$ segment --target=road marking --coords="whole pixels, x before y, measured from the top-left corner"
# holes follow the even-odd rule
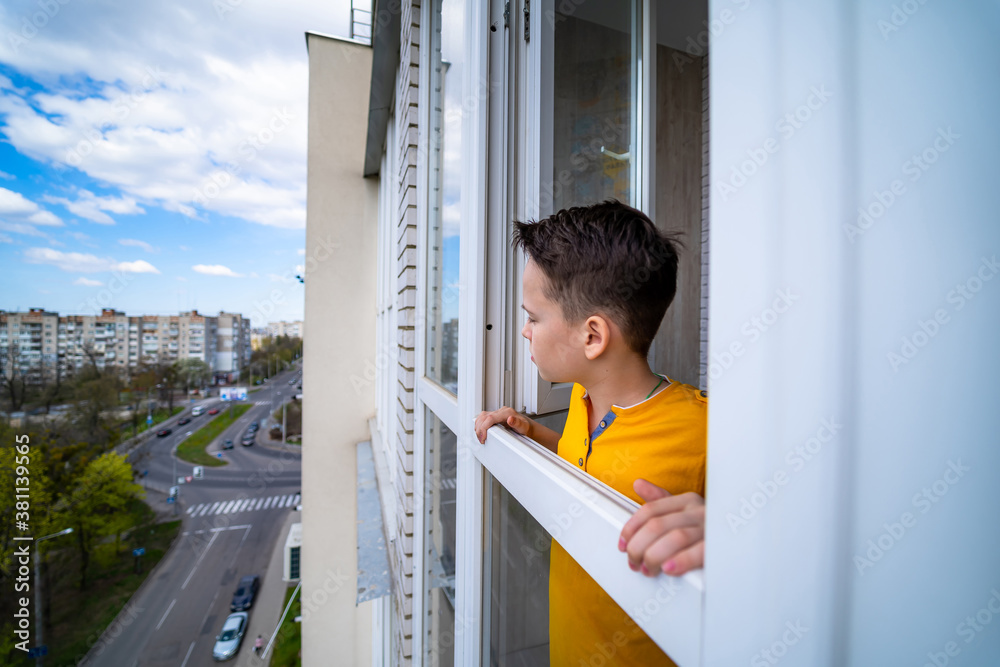
[[[236,501],[229,501],[224,507],[220,508],[218,514],[224,514],[229,513]]]
[[[268,498],[264,503],[264,504],[262,508],[264,510],[268,509],[273,499],[274,498]]]
[[[192,642],[184,660],[182,663],[181,667],[185,667],[190,656],[195,645],[195,642]]]
[[[214,532],[208,544],[197,560],[188,576],[182,586],[182,590],[184,590],[195,572],[197,568],[204,556],[210,548],[212,544],[218,535],[218,532]]]
[[[200,505],[196,506],[192,506],[187,509],[185,513],[185,514],[192,515],[196,508],[200,508],[202,506]]]
[[[252,524],[246,526],[246,531],[238,547],[237,552],[238,553],[244,542],[249,534]],[[235,557],[234,555],[234,559],[235,561]]]
[[[212,505],[210,510],[207,512],[214,515],[221,504],[220,502],[217,502]]]
[[[293,499],[292,505],[295,506],[299,505],[301,501],[301,494],[295,494],[294,498]]]
[[[176,602],[175,598],[170,604],[154,630],[159,630],[166,618],[169,613]]]
[[[262,503],[262,499],[258,498],[253,500],[249,509],[251,511],[255,511],[260,508],[260,507]]]
[[[288,497],[283,498],[283,501],[280,507],[284,508],[288,507],[293,496],[291,495],[286,496]]]
[[[211,507],[211,503],[205,503],[204,507],[201,510],[198,514],[199,517],[204,516],[208,513]]]
[[[255,500],[253,498],[249,498],[251,499],[246,500],[243,504],[240,511],[249,511],[251,506],[254,504]]]

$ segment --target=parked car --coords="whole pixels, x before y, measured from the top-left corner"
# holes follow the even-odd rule
[[[178,422],[178,425],[185,425],[191,422],[191,418],[183,417],[185,418],[181,418]]]
[[[259,431],[259,422],[255,421],[251,422],[248,428],[250,430],[247,432],[255,433],[258,429]]]
[[[200,416],[204,411],[204,407],[202,406],[194,406],[196,407],[192,408],[192,413],[191,411],[192,416]]]
[[[233,449],[234,445],[232,440],[225,440],[222,445],[222,449],[225,450]]]
[[[241,440],[241,444],[244,446],[252,446],[255,441],[255,434],[251,433],[245,433]]]
[[[217,408],[213,408],[208,411],[209,416],[210,415],[215,415],[219,413],[219,409]]]
[[[238,653],[242,639],[245,633],[249,615],[245,612],[237,612],[229,615],[226,620],[220,633],[216,638],[216,642],[213,649],[213,656],[217,661],[227,660],[233,657]]]
[[[165,428],[158,431],[157,432],[157,437],[165,437],[171,434],[173,430],[169,428]]]
[[[231,601],[231,611],[244,611],[249,610],[252,606],[259,588],[259,576],[255,575],[246,575],[241,578]]]

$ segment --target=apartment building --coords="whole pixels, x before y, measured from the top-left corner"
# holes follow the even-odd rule
[[[1000,62],[995,6],[968,10],[928,3],[768,2],[407,0],[375,3],[373,46],[307,32],[310,73],[307,253],[332,236],[339,247],[306,281],[307,350],[304,434],[302,531],[303,664],[402,665],[548,665],[548,552],[554,539],[680,667],[761,664],[804,665],[944,664],[959,654],[970,664],[1000,664],[1000,644],[990,629],[1000,534],[988,512],[1000,499],[988,470],[998,470],[995,333],[1000,327],[1000,292],[987,282],[1000,271],[992,254],[1000,244],[996,189],[973,187],[991,172],[1000,137],[988,113],[1000,90],[986,63]],[[564,207],[613,197],[639,208],[684,242],[677,295],[652,349],[651,364],[671,378],[701,387],[710,397],[704,568],[676,578],[631,572],[617,546],[619,531],[638,505],[529,441],[495,426],[482,446],[470,432],[477,412],[507,404],[560,430],[571,388],[538,378],[521,331],[520,279],[525,260],[510,249],[512,221],[537,219]],[[592,646],[590,665],[615,665],[615,645]],[[382,540],[362,533],[374,521],[381,526]],[[367,514],[373,484],[381,507]],[[376,476],[366,477],[369,448]]]
[[[277,322],[271,322],[267,324],[266,329],[267,335],[274,337],[282,336],[302,338],[302,334],[303,322],[301,320],[288,322],[283,321]]]
[[[116,367],[123,370],[136,367],[146,359],[169,363],[179,359],[194,358],[202,360],[216,371],[228,374],[239,371],[250,359],[250,321],[241,315],[221,312],[217,317],[201,315],[196,310],[168,316],[154,315],[129,316],[119,311],[104,308],[100,315],[65,315],[34,308],[26,312],[0,312],[0,363],[8,372],[13,364],[32,382],[60,373],[63,377],[86,364],[93,363],[99,368]]]

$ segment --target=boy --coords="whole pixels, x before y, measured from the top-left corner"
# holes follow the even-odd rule
[[[474,428],[481,443],[492,424],[504,423],[636,501],[652,500],[624,527],[619,549],[628,551],[630,567],[652,576],[662,568],[676,574],[697,565],[704,517],[698,505],[705,486],[707,399],[704,392],[653,373],[647,362],[647,352],[676,290],[677,254],[674,244],[642,213],[612,200],[594,206],[570,208],[533,224],[516,223],[514,243],[529,255],[523,277],[523,306],[528,318],[522,331],[541,378],[551,382],[574,382],[566,424],[562,435],[508,408],[479,414]],[[552,666],[590,664],[602,647],[615,646],[612,664],[649,666],[674,664],[554,540],[550,563],[550,655]]]

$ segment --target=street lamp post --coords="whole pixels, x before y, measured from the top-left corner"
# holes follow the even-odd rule
[[[36,648],[40,648],[43,644],[43,616],[40,568],[40,560],[38,542],[68,534],[73,532],[73,528],[68,528],[59,532],[39,538],[35,540],[36,545],[34,552],[35,588],[36,624],[36,629],[35,638]],[[36,658],[36,667],[41,667],[43,663],[43,657],[39,654]]]

